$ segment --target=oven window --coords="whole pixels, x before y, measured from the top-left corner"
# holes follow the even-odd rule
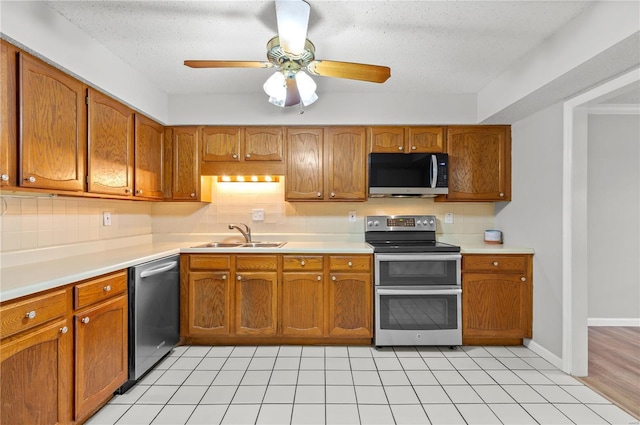
[[[379,285],[385,286],[440,285],[449,286],[454,285],[458,285],[457,264],[456,260],[385,260],[379,262]]]
[[[457,295],[380,295],[378,313],[380,317],[380,329],[395,330],[446,330],[458,328],[457,317]]]

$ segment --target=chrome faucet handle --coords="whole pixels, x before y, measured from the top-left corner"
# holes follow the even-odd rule
[[[244,230],[237,225],[232,223],[227,226],[231,230],[235,229],[239,231],[244,237],[247,243],[251,242],[251,231],[250,227],[247,224],[243,223],[239,223],[239,225],[243,226],[245,230]]]

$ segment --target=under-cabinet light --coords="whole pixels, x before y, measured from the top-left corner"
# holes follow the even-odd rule
[[[218,176],[218,182],[256,182],[260,183],[267,182],[265,183],[274,182],[279,182],[279,176],[263,175],[258,175],[246,176],[242,175],[230,176],[225,175],[223,176]]]

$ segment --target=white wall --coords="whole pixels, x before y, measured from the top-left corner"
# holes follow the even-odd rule
[[[563,109],[560,103],[512,124],[512,202],[496,204],[495,227],[502,230],[506,244],[531,247],[535,249],[534,262],[533,291],[533,341],[557,357],[562,357],[562,219]]]
[[[640,198],[638,188],[640,181],[640,116],[632,114],[626,115],[590,115],[588,119],[588,186],[587,190],[588,250],[588,315],[590,323],[599,324],[616,323],[616,319],[633,319],[640,322],[640,279],[638,265],[640,257]],[[626,322],[618,320],[618,324]]]

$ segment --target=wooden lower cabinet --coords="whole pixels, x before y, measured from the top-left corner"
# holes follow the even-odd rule
[[[372,337],[372,282],[370,273],[341,273],[332,273],[328,282],[327,308],[329,325],[328,330],[328,336],[335,337]]]
[[[213,271],[211,272],[190,272],[188,279],[188,306],[190,313],[188,317],[188,334],[193,335],[229,335],[231,328],[231,306],[233,302],[230,271]]]
[[[322,337],[324,333],[324,280],[321,272],[284,272],[281,284],[281,334],[287,336],[309,336]]]
[[[521,345],[523,338],[532,338],[532,255],[463,255],[462,289],[463,345]]]
[[[277,287],[278,277],[277,272],[237,272],[235,286],[235,334],[250,336],[275,336],[277,332]]]
[[[0,424],[24,424],[43,425],[71,423],[72,405],[73,349],[70,319],[63,319],[36,328],[8,341],[3,340],[0,350],[1,362],[0,379]]]
[[[128,367],[127,351],[128,335],[127,330],[128,298],[125,294],[116,298],[97,304],[78,313],[74,316],[75,337],[75,420],[80,421],[92,414],[108,400],[116,389],[120,387],[127,379]]]

